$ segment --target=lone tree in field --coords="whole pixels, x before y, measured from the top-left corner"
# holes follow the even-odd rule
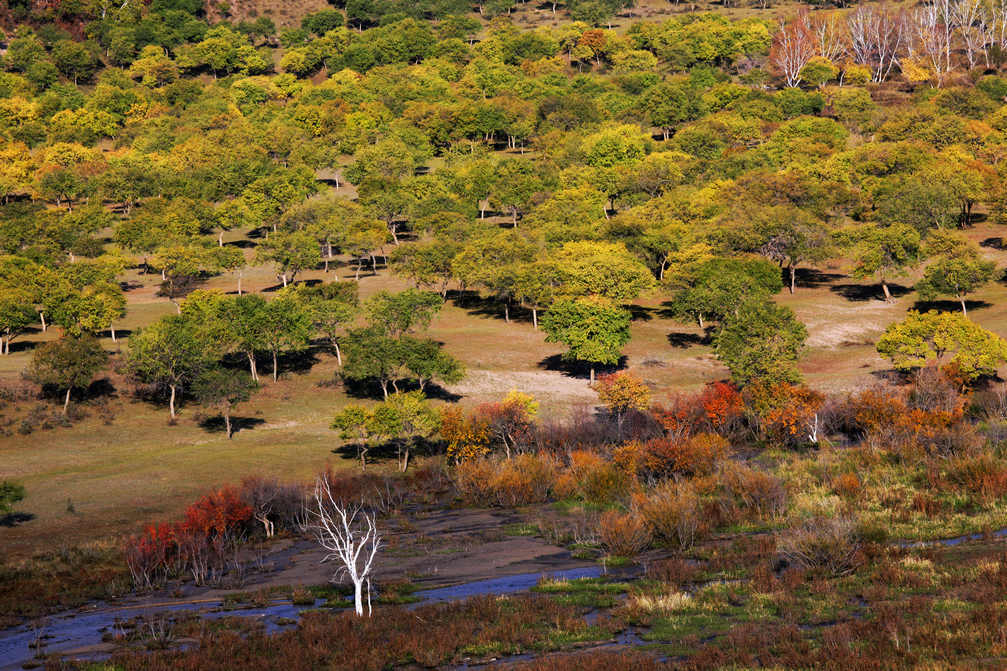
[[[613,365],[619,362],[622,348],[629,340],[630,313],[602,297],[586,297],[573,300],[559,300],[546,312],[541,321],[543,329],[547,334],[546,341],[560,343],[568,347],[568,351],[562,357],[567,360],[587,362],[590,366],[590,380],[593,385],[595,378],[595,368],[598,364]]]
[[[340,412],[336,414],[329,428],[340,430],[340,437],[344,440],[351,440],[355,442],[362,472],[366,469],[366,457],[370,447],[371,432],[373,424],[373,412],[366,407],[358,404],[351,404],[344,407]]]
[[[108,360],[108,355],[94,337],[87,335],[79,337],[66,336],[58,340],[43,344],[35,349],[28,367],[25,373],[26,377],[43,386],[51,386],[64,393],[63,415],[67,414],[72,390],[86,388],[91,384],[97,372],[105,366]]]
[[[920,234],[912,227],[898,222],[887,226],[871,224],[843,229],[834,235],[840,245],[846,247],[854,260],[854,266],[851,273],[854,277],[861,278],[878,277],[886,301],[892,300],[888,282],[892,276],[901,274],[918,263],[921,255],[921,247]]]
[[[317,478],[310,512],[315,521],[313,527],[317,541],[329,553],[322,559],[323,563],[332,560],[339,564],[333,579],[337,580],[344,575],[348,577],[354,586],[355,613],[363,617],[363,591],[365,584],[367,589],[367,616],[371,615],[370,588],[370,576],[377,552],[381,545],[381,537],[376,526],[374,514],[365,513],[359,504],[349,505],[335,498],[326,477]]]
[[[998,365],[1007,360],[1007,341],[971,321],[964,315],[931,311],[924,313],[911,311],[902,322],[889,325],[877,344],[877,351],[891,361],[896,369],[907,372],[934,362],[938,365],[955,364],[960,374],[969,379],[974,379],[983,375],[996,375]]]
[[[795,316],[791,309],[765,300],[756,299],[747,301],[739,307],[736,313],[726,320],[714,338],[714,350],[718,358],[729,368],[733,381],[742,386],[754,381],[795,383],[800,381],[801,375],[795,366],[808,334],[806,328]]]
[[[915,286],[923,300],[931,300],[942,295],[954,297],[961,305],[963,315],[967,315],[966,297],[993,280],[997,275],[996,263],[983,259],[977,246],[969,242],[958,234],[945,231],[933,231],[927,242],[926,251],[937,258],[925,269],[922,279]]]
[[[371,422],[371,433],[396,443],[400,472],[406,472],[413,449],[420,440],[428,438],[437,432],[440,425],[440,415],[427,404],[426,398],[420,390],[406,393],[394,393],[374,409]]]
[[[207,344],[199,327],[181,316],[168,316],[139,331],[131,337],[127,360],[128,369],[140,381],[169,390],[169,410],[172,421],[176,416],[176,402],[179,390],[185,385],[190,384],[211,362]]]
[[[639,411],[644,411],[649,407],[651,396],[651,391],[643,381],[631,373],[624,371],[600,376],[594,386],[599,398],[606,406],[611,416],[615,417],[620,435],[626,414],[632,410]]]
[[[248,376],[242,372],[220,367],[213,367],[202,372],[195,380],[192,387],[193,396],[203,405],[217,411],[224,419],[227,438],[231,438],[233,434],[231,417],[235,405],[249,400],[252,392],[257,386],[254,381],[249,380]]]

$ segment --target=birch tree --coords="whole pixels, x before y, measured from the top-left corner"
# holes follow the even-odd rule
[[[377,553],[383,541],[375,523],[375,515],[366,513],[360,504],[347,504],[336,499],[326,478],[320,477],[316,481],[311,514],[314,519],[313,530],[319,545],[328,552],[321,562],[335,561],[339,565],[333,576],[334,581],[346,576],[353,583],[355,611],[358,616],[363,616],[364,589],[366,585],[367,616],[371,616],[371,574]]]

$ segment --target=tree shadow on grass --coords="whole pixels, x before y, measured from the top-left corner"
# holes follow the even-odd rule
[[[830,291],[836,293],[850,301],[859,302],[864,302],[872,300],[884,300],[884,294],[881,284],[871,284],[865,285],[852,283],[831,286]],[[902,285],[889,283],[889,290],[893,298],[897,298],[906,295],[912,291],[912,287],[907,287]]]
[[[42,343],[31,341],[23,341],[15,340],[9,344],[10,352],[13,354],[23,352],[28,352],[33,350]]]
[[[630,304],[624,307],[630,312],[631,321],[651,321],[653,318],[652,314],[655,310],[655,309],[633,304]]]
[[[983,240],[978,244],[983,247],[990,248],[998,250],[1003,250],[1005,247],[1005,245],[1003,237],[996,236],[998,237],[990,237]]]
[[[232,434],[236,434],[243,430],[250,430],[260,425],[265,424],[265,420],[261,418],[237,416],[231,416]],[[217,415],[203,417],[197,420],[198,425],[203,429],[212,433],[224,433],[226,430],[226,425],[224,417]]]
[[[342,383],[343,389],[347,396],[357,399],[384,400],[384,396],[379,381],[373,378],[362,380],[354,380],[343,378],[337,373],[334,380]],[[423,390],[426,398],[454,403],[459,401],[463,397],[450,391],[435,382],[428,382]],[[411,380],[398,380],[397,385],[399,393],[406,393],[420,390],[418,382]],[[390,384],[388,390],[390,396],[396,391]]]
[[[507,312],[503,301],[494,297],[485,297],[477,292],[467,290],[462,292],[449,292],[448,298],[455,306],[465,310],[471,315],[485,316],[501,320],[506,320]],[[510,322],[532,322],[532,315],[531,310],[516,304],[510,304],[509,309]]]
[[[32,520],[36,518],[35,514],[22,512],[13,512],[0,517],[0,527],[14,527]]]
[[[956,300],[940,300],[926,301],[918,300],[913,304],[912,309],[921,312],[927,312],[933,310],[940,312],[961,312],[962,308],[960,302]],[[992,306],[990,302],[979,300],[965,300],[966,309],[971,312],[976,309],[987,308]]]
[[[811,268],[798,268],[795,273],[796,277],[796,282],[798,289],[805,288],[819,288],[824,285],[830,285],[839,280],[846,278],[845,274],[824,272]],[[783,282],[785,287],[789,286],[790,279],[788,270],[785,267],[782,271]]]
[[[695,345],[706,345],[710,344],[711,340],[709,333],[701,334],[682,332],[669,332],[666,337],[670,345],[675,348],[682,349],[686,349]]]
[[[590,379],[591,364],[585,362],[565,360],[559,353],[544,358],[538,362],[538,366],[546,370],[559,372],[568,377],[583,379]],[[598,364],[594,366],[596,375],[610,373],[625,368],[628,358],[623,354],[616,365],[604,365]]]

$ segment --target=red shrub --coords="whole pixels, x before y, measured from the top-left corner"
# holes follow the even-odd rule
[[[232,487],[228,486],[201,498],[187,508],[184,514],[183,526],[187,531],[198,532],[204,536],[223,535],[233,528],[249,521],[252,517],[253,509],[243,501],[238,491]]]

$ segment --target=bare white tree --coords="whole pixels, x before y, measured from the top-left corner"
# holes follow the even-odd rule
[[[849,14],[847,19],[850,36],[850,48],[855,62],[871,68],[873,81],[880,82],[884,80],[898,61],[906,41],[905,23],[895,11],[886,6],[875,7],[862,4]]]
[[[910,34],[909,45],[911,56],[923,58],[933,71],[937,87],[942,86],[945,77],[952,68],[951,55],[953,32],[950,0],[934,0],[927,4],[922,4],[906,15],[907,33]]]
[[[371,615],[371,587],[370,576],[377,552],[381,545],[381,537],[377,529],[374,515],[366,513],[360,504],[344,505],[335,501],[327,478],[321,477],[316,480],[313,507],[310,511],[314,521],[312,527],[318,542],[328,553],[321,561],[335,560],[340,564],[333,577],[334,581],[346,575],[354,585],[355,599],[355,611],[358,616],[364,616],[363,593],[366,585],[367,615]]]
[[[982,8],[982,18],[980,25],[983,35],[982,47],[986,68],[992,67],[994,51],[998,52],[998,56],[1007,50],[1007,0],[993,0]]]
[[[783,76],[788,87],[797,87],[801,80],[801,71],[811,58],[816,55],[815,42],[806,13],[786,23],[782,19],[779,24],[778,30],[774,36],[770,57],[773,63],[780,71]]]
[[[836,11],[823,15],[819,13],[809,19],[810,29],[814,37],[815,43],[816,55],[832,62],[837,62],[848,50],[845,30],[840,15]]]
[[[982,0],[953,0],[950,5],[950,14],[953,19],[955,28],[960,36],[970,70],[975,68],[980,52],[986,53],[984,48],[987,38],[988,32],[986,28],[986,12]]]

